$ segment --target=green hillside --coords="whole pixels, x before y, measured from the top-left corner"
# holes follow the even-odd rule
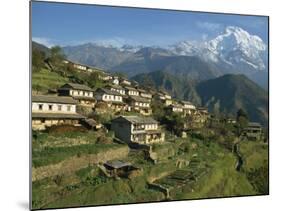
[[[267,92],[245,76],[243,75],[225,75],[215,79],[208,80],[197,85],[196,89],[202,100],[203,105],[207,106],[211,111],[216,112],[222,112],[226,113],[235,114],[237,110],[241,108],[245,110],[248,114],[251,120],[260,122],[267,126],[268,114],[268,97]]]

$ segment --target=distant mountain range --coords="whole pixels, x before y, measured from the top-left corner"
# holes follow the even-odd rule
[[[97,66],[106,68],[107,65],[114,63],[118,60],[124,60],[119,65],[115,64],[116,70],[122,67],[122,70],[131,75],[133,80],[137,81],[142,85],[148,87],[153,87],[159,89],[164,89],[174,96],[175,98],[188,100],[199,106],[207,106],[213,113],[221,112],[235,116],[238,109],[242,108],[248,113],[251,120],[260,122],[266,126],[268,123],[268,95],[266,91],[243,74],[223,74],[218,67],[213,63],[207,62],[207,60],[191,55],[176,55],[170,50],[153,47],[139,47],[139,49],[134,49],[128,46],[120,51],[117,49],[109,46],[105,47],[98,47],[94,44],[86,44],[81,47],[76,46],[78,55],[83,55],[83,49],[87,48],[86,53],[98,49],[108,55],[108,51],[115,55],[115,59],[108,57],[104,57],[105,61],[103,62],[99,58],[103,57],[103,54],[90,53],[96,56],[97,61],[102,62]],[[32,41],[32,49],[37,49],[48,54],[50,53],[50,48]],[[261,78],[265,70],[255,71],[253,76]],[[153,69],[159,70],[157,71],[150,71]],[[142,72],[136,75],[134,75],[138,72]],[[131,57],[132,53],[135,56]],[[121,53],[119,56],[117,52]]]
[[[260,122],[265,125],[267,125],[268,117],[268,97],[267,92],[244,75],[238,75],[228,74],[212,79],[200,82],[196,82],[176,77],[164,71],[156,71],[158,72],[144,73],[134,76],[133,79],[146,86],[152,86],[157,88],[166,90],[175,97],[181,99],[189,100],[198,105],[202,105],[208,107],[209,110],[215,113],[223,113],[235,116],[238,109],[242,108],[247,112],[251,120]]]
[[[177,76],[184,77],[199,81],[215,78],[229,73],[236,74],[244,74],[264,88],[267,88],[268,75],[267,46],[258,36],[249,34],[248,32],[238,27],[229,26],[225,28],[225,31],[214,38],[208,41],[197,42],[183,41],[167,47],[159,47],[151,46],[147,47],[141,46],[124,45],[124,46],[105,45],[101,43],[89,43],[81,45],[63,47],[64,52],[68,59],[78,62],[106,69],[112,71],[124,72],[130,77],[142,73],[147,73],[162,70]]]

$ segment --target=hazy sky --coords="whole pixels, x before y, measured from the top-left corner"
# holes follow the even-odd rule
[[[210,39],[218,34],[223,32],[226,26],[237,26],[242,28],[252,34],[259,35],[267,44],[268,40],[268,26],[267,17],[255,16],[226,15],[222,14],[171,11],[165,10],[127,8],[72,4],[54,3],[32,2],[32,39],[48,46],[57,45],[74,45],[89,42],[98,42],[122,44],[145,45],[167,45],[184,40],[195,41]]]

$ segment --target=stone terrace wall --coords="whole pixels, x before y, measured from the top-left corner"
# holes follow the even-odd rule
[[[109,160],[120,159],[127,157],[129,152],[129,148],[126,146],[122,146],[122,147],[115,149],[111,149],[105,152],[101,152],[96,154],[93,154],[81,155],[81,157],[74,156],[66,159],[59,163],[40,167],[36,168],[32,168],[32,181],[34,181],[42,179],[47,177],[51,177],[57,175],[68,175],[82,168],[85,168],[90,165],[97,164],[103,162],[105,162]]]

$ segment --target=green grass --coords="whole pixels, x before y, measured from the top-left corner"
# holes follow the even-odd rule
[[[235,165],[236,159],[233,155],[229,154],[218,160],[212,164],[211,171],[206,175],[202,177],[196,182],[192,188],[192,191],[183,192],[176,195],[176,198],[183,199],[193,199],[202,198],[219,197],[234,196],[247,195],[251,195],[255,194],[255,192],[244,174],[237,172],[234,167]]]
[[[268,162],[268,145],[262,142],[248,141],[244,141],[240,143],[240,153],[241,153],[244,160],[243,168],[245,171],[249,171],[250,169],[254,169],[258,168],[262,166],[264,162]]]
[[[34,132],[33,136],[32,147],[32,163],[33,167],[38,167],[58,163],[72,156],[80,156],[86,154],[93,154],[105,151],[106,150],[117,148],[121,146],[112,142],[108,144],[96,144],[97,138],[100,134],[94,131],[83,132],[71,131],[73,132],[61,133],[52,133],[38,132]]]
[[[68,82],[69,82],[68,78],[62,76],[55,72],[50,72],[52,71],[45,69],[40,70],[42,71],[32,73],[32,90],[41,91],[41,92],[45,92],[49,89],[54,89],[58,88],[64,84]]]
[[[75,156],[79,157],[79,156],[87,154],[95,154],[108,150],[120,147],[120,145],[116,144],[87,144],[83,145],[79,145],[70,147],[45,147],[44,149],[40,150],[33,150],[32,153],[32,166],[35,167],[46,166],[44,165],[54,164],[58,163],[70,157]]]

